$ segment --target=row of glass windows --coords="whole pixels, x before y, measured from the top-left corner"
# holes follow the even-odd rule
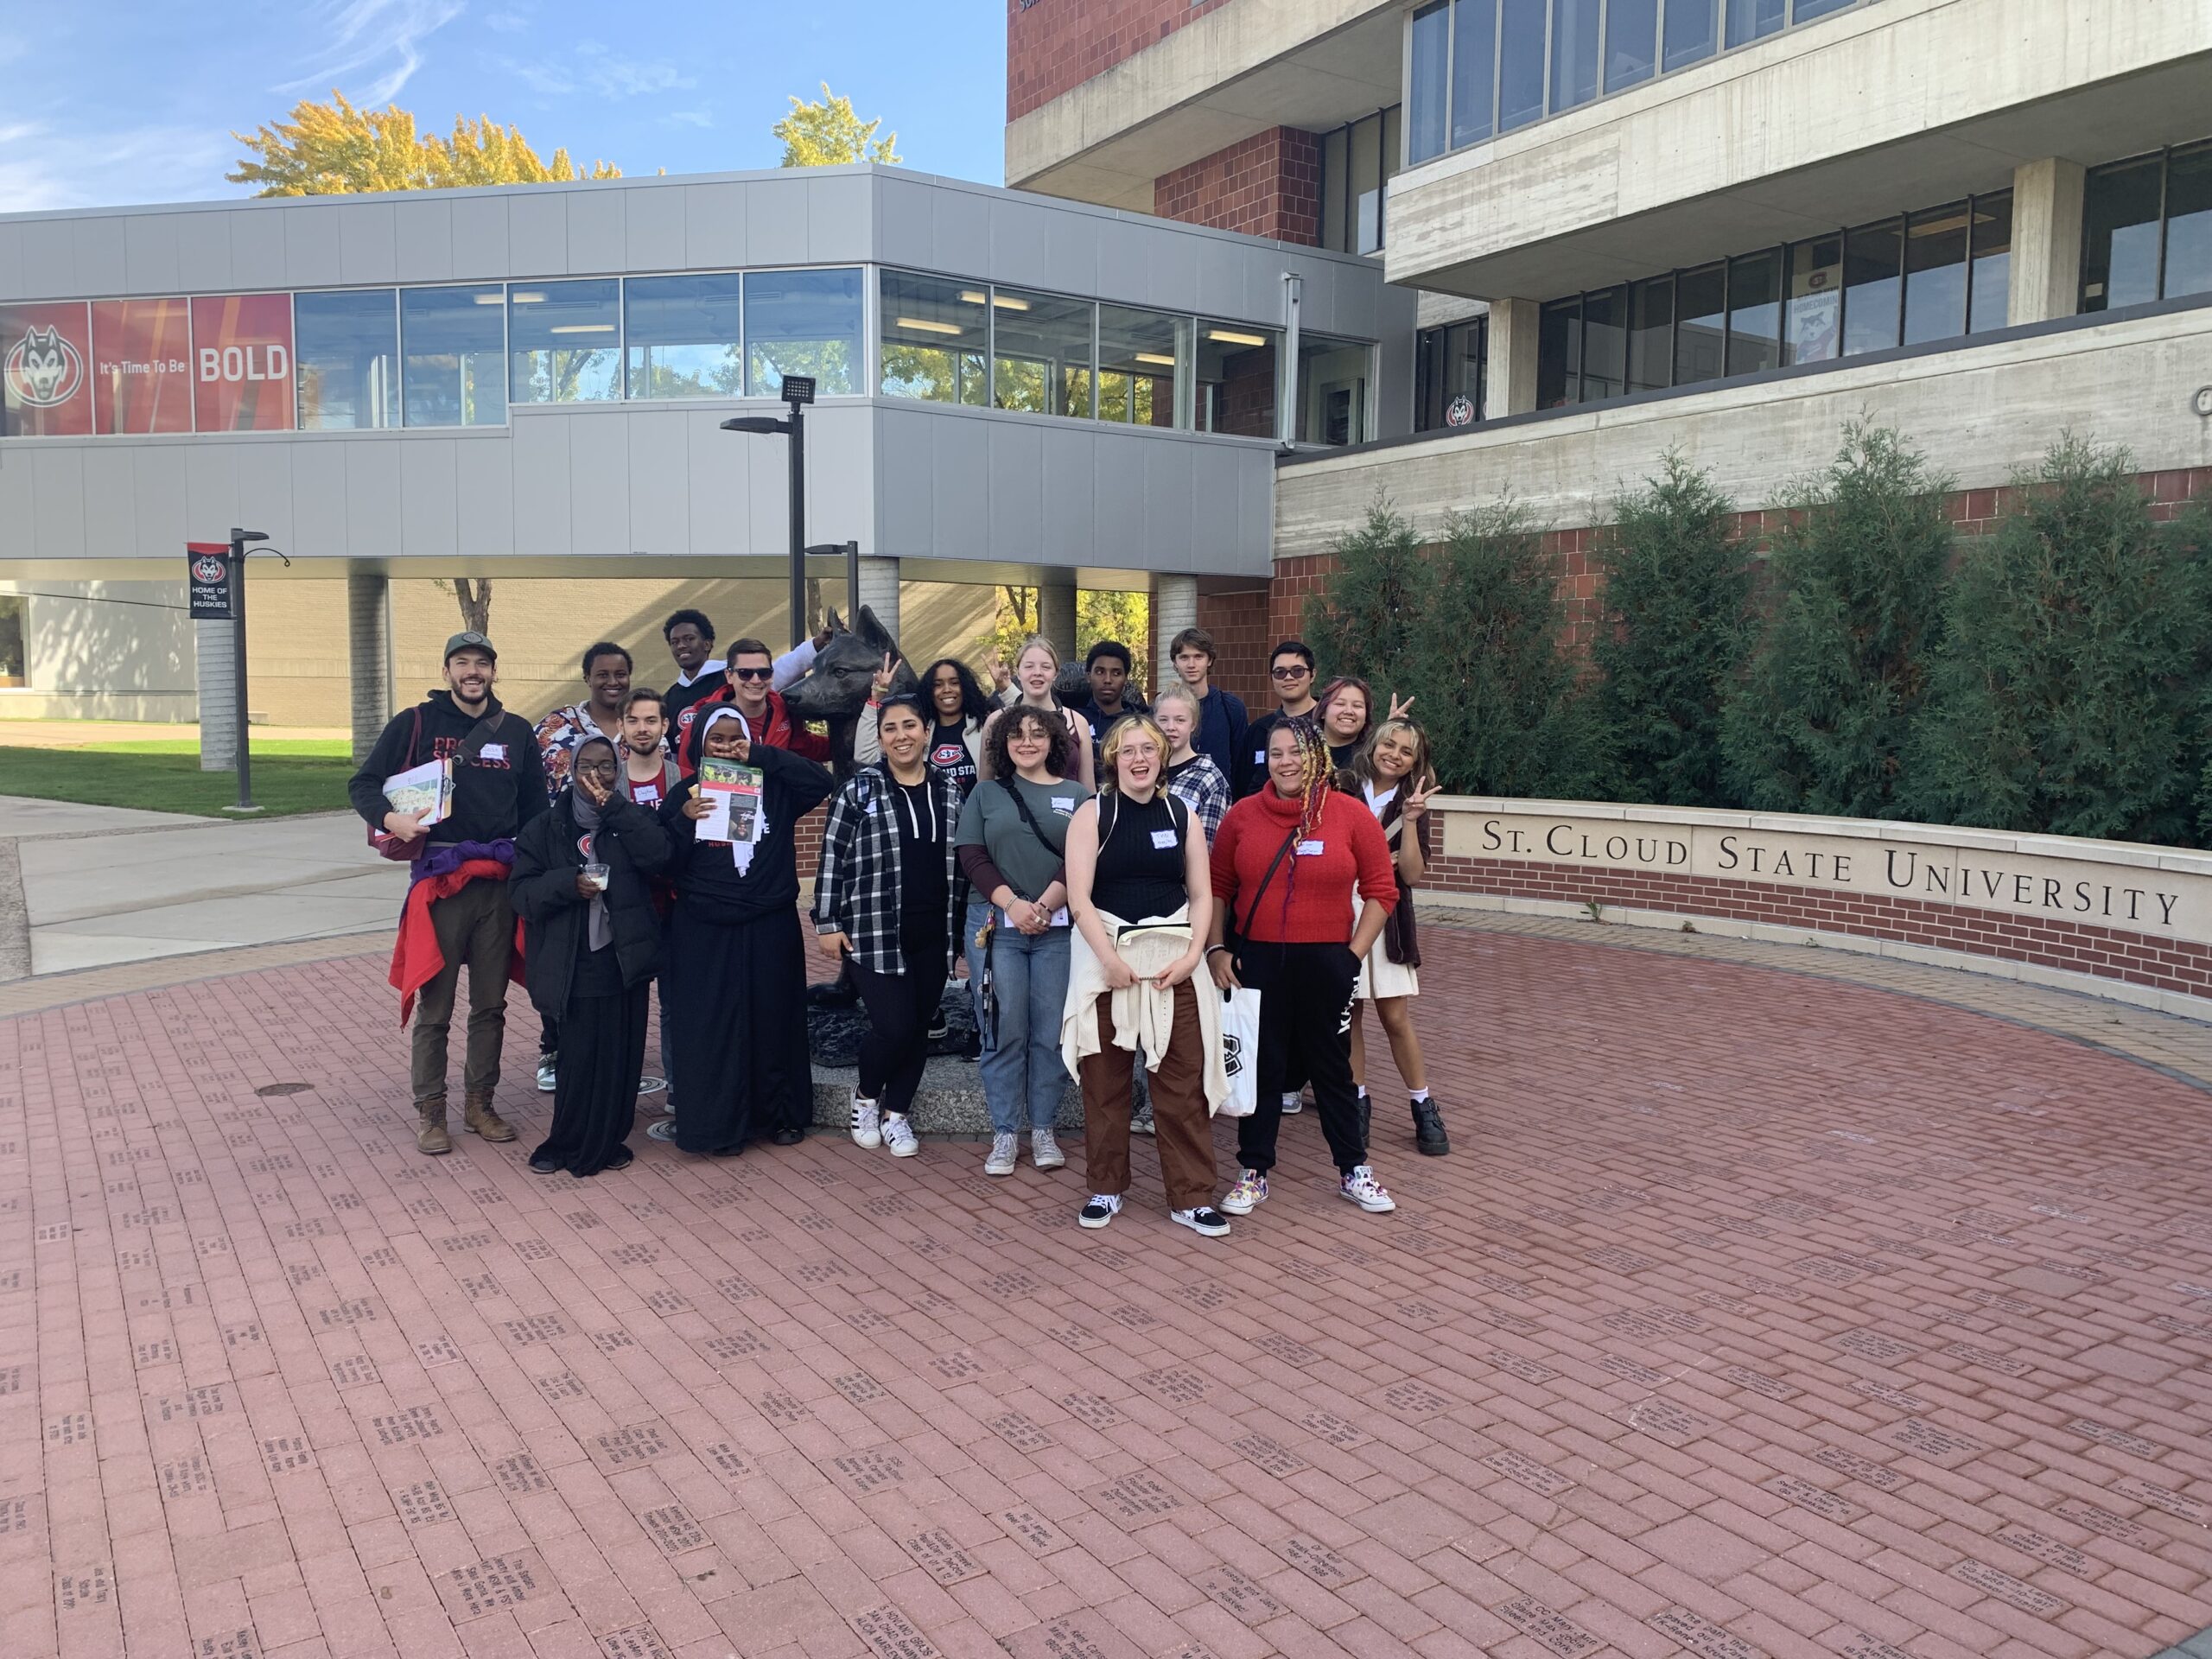
[[[2165,298],[2212,292],[2212,141],[2206,141],[2092,170],[2085,181],[2084,255],[2081,310],[2093,313]]]
[[[2012,198],[2009,190],[1552,302],[1541,314],[1538,359],[1539,408],[1588,402],[2001,328],[2008,319]]]
[[[1488,324],[1485,317],[1476,317],[1455,324],[1419,331],[1416,339],[1416,372],[1415,430],[1462,427],[1482,419],[1485,406]]]
[[[1394,105],[1320,136],[1320,245],[1332,251],[1373,254],[1384,246],[1386,185],[1399,169],[1402,149],[1402,105]]]
[[[886,396],[1260,438],[1276,436],[1283,354],[1280,329],[887,270],[881,273],[880,391]],[[1363,342],[1302,334],[1299,347],[1297,441],[1318,443],[1362,442],[1368,435],[1371,346]]]
[[[1791,27],[1827,16],[1871,0],[1433,0],[1414,14],[1408,60],[1407,161],[1413,165],[1685,67]]]

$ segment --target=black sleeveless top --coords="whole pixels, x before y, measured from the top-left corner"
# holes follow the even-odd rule
[[[1093,876],[1093,904],[1128,922],[1171,914],[1187,902],[1185,839],[1190,831],[1189,812],[1180,801],[1160,790],[1141,805],[1115,792],[1098,797],[1101,843]]]

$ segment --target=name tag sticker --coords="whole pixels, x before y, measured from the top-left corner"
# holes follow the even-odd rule
[[[1074,798],[1051,798],[1050,804],[1052,808],[1055,812],[1065,815],[1071,815],[1076,806]]]
[[[1176,831],[1172,829],[1153,830],[1151,834],[1152,843],[1157,849],[1172,849],[1179,844]]]
[[[1324,842],[1318,839],[1300,842],[1295,849],[1297,856],[1312,856],[1323,855],[1325,849]]]
[[[1254,760],[1255,764],[1264,765],[1266,757],[1264,750],[1255,751]]]
[[[506,748],[504,743],[486,743],[480,750],[480,759],[486,762],[504,761],[506,758]]]

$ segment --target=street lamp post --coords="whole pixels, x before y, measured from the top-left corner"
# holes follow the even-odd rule
[[[804,408],[815,400],[816,382],[813,377],[785,375],[781,379],[781,396],[787,406],[788,418],[782,421],[771,416],[734,416],[721,423],[722,430],[759,435],[785,434],[789,439],[789,593],[791,644],[795,649],[805,638],[805,569]]]

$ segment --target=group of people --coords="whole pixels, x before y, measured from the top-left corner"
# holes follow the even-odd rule
[[[531,1167],[586,1178],[630,1163],[653,984],[658,986],[664,1116],[648,1133],[699,1156],[735,1156],[758,1139],[795,1145],[813,1115],[796,826],[827,801],[811,908],[817,949],[849,978],[867,1014],[849,1125],[857,1145],[906,1158],[920,1150],[911,1115],[948,981],[968,980],[993,1131],[985,1174],[1014,1174],[1025,1128],[1036,1168],[1065,1165],[1054,1130],[1071,1077],[1080,1084],[1088,1191],[1081,1225],[1108,1226],[1128,1194],[1132,1115],[1147,1094],[1171,1218],[1211,1237],[1266,1201],[1283,1116],[1299,1111],[1308,1085],[1346,1198],[1373,1212],[1395,1207],[1371,1163],[1361,1009],[1373,1001],[1411,1098],[1415,1147],[1431,1155],[1450,1150],[1409,1016],[1420,958],[1408,893],[1425,872],[1432,779],[1425,737],[1401,703],[1377,720],[1370,689],[1351,677],[1316,687],[1313,652],[1286,640],[1269,663],[1277,708],[1257,720],[1212,679],[1217,652],[1203,629],[1185,629],[1170,645],[1176,673],[1147,703],[1132,681],[1128,648],[1103,640],[1088,653],[1084,695],[1063,702],[1058,652],[1034,635],[984,684],[957,658],[931,662],[910,692],[887,657],[855,733],[852,773],[838,781],[827,739],[794,719],[780,692],[808,670],[827,634],[781,655],[747,638],[715,657],[713,624],[686,609],[663,626],[676,677],[665,693],[635,685],[630,652],[602,641],[583,653],[584,698],[531,727],[497,702],[497,652],[480,632],[448,640],[442,689],[391,721],[352,781],[352,799],[381,849],[411,866],[392,975],[414,1016],[412,1091],[418,1149],[448,1152],[447,1039],[463,967],[470,979],[463,1128],[494,1142],[516,1138],[495,1109],[508,978],[523,977],[541,1020],[538,1086],[553,1093],[553,1121]],[[1224,1006],[1239,988],[1259,991],[1255,1096],[1239,1102],[1236,1179],[1219,1192],[1211,1120],[1231,1098]],[[434,760],[448,769],[450,805],[433,821],[394,808],[386,781]],[[749,767],[753,823],[733,832],[700,784],[702,761]]]

